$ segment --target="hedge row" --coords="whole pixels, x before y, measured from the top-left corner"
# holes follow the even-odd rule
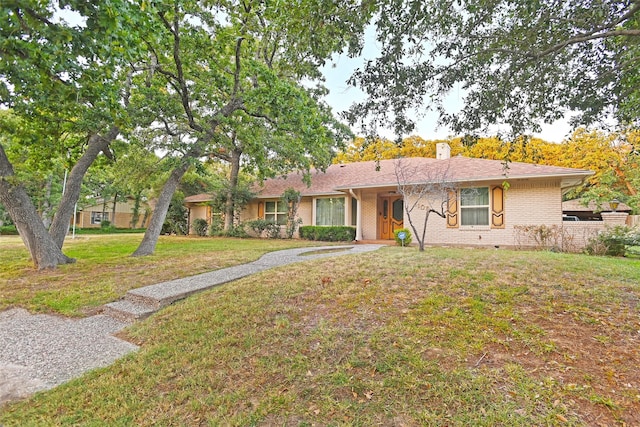
[[[18,233],[16,227],[13,225],[9,225],[11,226],[0,226],[0,235],[17,235]]]
[[[299,229],[299,234],[301,238],[309,240],[322,241],[353,241],[355,238],[356,231],[354,227],[346,226],[301,226]]]

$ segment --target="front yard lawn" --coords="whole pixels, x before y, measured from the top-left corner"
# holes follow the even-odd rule
[[[34,398],[3,407],[1,425],[357,425],[418,426],[640,425],[640,261],[553,253],[430,248],[422,254],[413,248],[388,247],[376,252],[304,262],[260,273],[178,302],[128,329],[123,335],[142,347],[137,353]],[[183,253],[182,262],[201,265],[197,258],[210,256],[208,268],[218,264],[215,255]]]
[[[73,264],[63,265],[54,270],[36,271],[22,242],[18,236],[0,236],[0,311],[16,305],[34,312],[53,312],[75,316],[88,314],[98,306],[122,297],[130,289],[253,261],[269,251],[305,246],[317,246],[319,243],[297,240],[276,240],[178,237],[174,236],[161,236],[154,255],[146,257],[130,257],[142,239],[142,235],[115,234],[111,235],[84,235],[66,239],[62,252],[78,260]]]

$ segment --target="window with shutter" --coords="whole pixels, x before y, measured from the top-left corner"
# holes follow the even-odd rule
[[[461,226],[489,226],[489,209],[490,205],[489,196],[489,187],[475,187],[473,188],[462,188],[460,191],[460,222]]]

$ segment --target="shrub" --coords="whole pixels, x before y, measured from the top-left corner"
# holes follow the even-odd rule
[[[273,239],[280,238],[281,236],[281,229],[280,225],[274,223],[268,227],[267,230],[267,237]]]
[[[261,219],[257,219],[255,220],[249,221],[245,224],[256,234],[257,237],[262,237],[266,231],[266,236],[270,238],[275,238],[279,237],[280,233],[280,226],[273,221],[269,220]]]
[[[219,216],[213,216],[211,220],[211,224],[209,226],[208,232],[210,236],[220,236],[222,233],[224,229],[224,223],[223,219]]]
[[[516,242],[519,247],[533,247],[537,249],[556,251],[562,251],[564,247],[570,245],[572,237],[568,235],[563,227],[556,225],[546,226],[548,225],[515,225],[514,228]]]
[[[231,237],[244,238],[249,237],[249,235],[245,229],[245,224],[243,223],[239,223],[241,224],[233,225],[230,228],[230,229],[225,232],[223,232],[223,235],[227,237]]]
[[[354,227],[346,226],[303,226],[299,228],[300,237],[304,239],[318,241],[353,241],[355,238],[355,233],[356,231]]]
[[[142,228],[119,228],[112,227],[108,228],[76,228],[75,231],[76,234],[88,235],[103,234],[121,234],[140,233],[144,233],[146,229]]]
[[[590,239],[585,249],[588,254],[597,255],[624,256],[626,252],[626,245],[633,246],[637,245],[640,239],[639,232],[628,227],[624,226],[617,226],[605,229],[594,238]]]
[[[395,230],[394,233],[394,237],[397,244],[407,246],[411,244],[412,240],[412,236],[410,231],[406,228],[400,228],[402,229]],[[404,242],[398,237],[401,232],[405,233],[405,237]]]
[[[18,233],[15,225],[10,225],[6,226],[0,226],[0,235],[18,235]]]
[[[196,235],[203,237],[207,235],[207,232],[209,225],[205,219],[201,218],[198,218],[193,220],[192,228]]]
[[[267,230],[273,227],[275,224],[273,221],[260,218],[253,220],[247,222],[246,225],[255,233],[257,237],[262,237],[263,233]]]
[[[111,233],[115,232],[116,229],[114,225],[113,226],[109,220],[102,220],[100,224],[100,228],[102,232],[107,233]]]

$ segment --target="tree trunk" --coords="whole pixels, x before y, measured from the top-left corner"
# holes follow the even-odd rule
[[[103,195],[102,200],[103,200],[101,216],[101,225],[102,227],[102,223],[106,220],[108,221],[108,219],[106,216],[106,210],[107,200],[105,196],[104,197],[104,192],[102,193]]]
[[[142,220],[140,224],[140,228],[145,228],[150,215],[152,212],[151,213],[151,208],[148,206],[146,206],[144,212],[144,214]]]
[[[67,234],[75,206],[79,198],[83,179],[88,169],[100,153],[107,150],[109,146],[116,138],[120,131],[118,127],[114,125],[109,130],[105,136],[97,135],[92,135],[89,139],[88,147],[71,171],[68,177],[65,191],[51,225],[49,229],[49,233],[58,246],[62,248],[66,234]]]
[[[130,226],[130,228],[136,228],[140,215],[141,192],[137,192],[135,196],[133,209],[132,210],[132,216]]]
[[[37,269],[54,268],[60,264],[73,263],[75,260],[64,255],[59,247],[50,236],[37,212],[33,203],[22,185],[16,184],[13,168],[6,155],[4,148],[0,144],[0,201],[7,210],[31,255],[32,260]]]
[[[146,230],[142,241],[132,256],[143,256],[153,254],[166,217],[171,200],[183,176],[189,167],[188,156],[182,158],[182,164],[175,168],[171,173],[168,179],[165,183],[158,198],[156,205],[153,211],[149,225]]]
[[[52,187],[53,175],[49,175],[46,182],[45,187],[45,194],[42,205],[42,209],[41,216],[44,226],[48,229],[51,224],[51,220],[50,216],[51,212],[51,195]]]
[[[115,227],[117,204],[118,195],[117,190],[116,193],[114,195],[112,209],[111,224],[114,228]]]
[[[225,216],[224,231],[227,232],[231,230],[233,224],[235,209],[235,200],[234,196],[237,190],[240,165],[241,152],[235,148],[231,154],[231,168],[225,206]]]

